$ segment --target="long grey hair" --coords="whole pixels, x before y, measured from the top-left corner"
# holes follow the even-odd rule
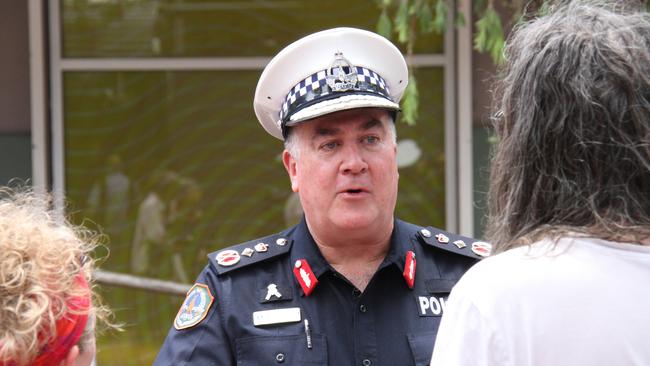
[[[647,13],[612,3],[573,1],[559,5],[546,16],[518,25],[510,36],[505,52],[506,62],[496,96],[497,112],[494,119],[495,132],[499,140],[492,158],[487,237],[499,252],[547,237],[556,238],[570,232],[609,240],[638,242],[650,238],[650,20]]]

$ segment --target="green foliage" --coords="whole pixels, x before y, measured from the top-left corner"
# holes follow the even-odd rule
[[[377,23],[377,32],[389,39],[396,36],[398,42],[406,46],[407,52],[407,60],[410,60],[417,35],[430,33],[434,31],[441,33],[445,31],[448,13],[448,8],[446,0],[378,0],[378,4],[382,11]],[[412,65],[409,64],[409,82],[402,99],[402,120],[411,126],[416,123],[418,116],[419,97],[416,80],[413,74]],[[390,14],[394,14],[391,20]]]
[[[403,0],[399,5],[396,13],[394,21],[395,25],[395,30],[397,34],[399,42],[404,44],[409,42],[409,21],[408,0]]]
[[[412,71],[409,76],[409,82],[402,99],[402,120],[409,125],[413,125],[416,124],[418,116],[419,100],[419,93],[417,87],[417,82],[415,77]]]
[[[412,48],[418,36],[433,32],[442,33],[447,29],[451,0],[376,0],[382,11],[377,24],[377,32],[389,39],[397,35],[397,41],[407,47],[407,61],[412,54]],[[539,16],[543,16],[549,12],[551,4],[562,0],[534,0],[530,2],[520,1],[494,0],[472,0],[472,12],[480,17],[475,24],[474,47],[479,52],[489,54],[494,64],[501,64],[504,60],[503,52],[505,45],[504,24],[507,29],[515,22],[520,22],[525,19],[522,15],[525,7]],[[412,70],[410,80],[403,99],[403,119],[406,123],[414,124],[417,118],[418,98],[416,83]],[[513,19],[502,19],[495,9],[495,3],[498,3],[500,9],[510,11],[513,15]],[[466,25],[466,20],[460,11],[456,11],[455,25],[461,27]],[[646,9],[650,12],[650,2],[646,2]]]
[[[381,14],[378,20],[377,27],[377,33],[387,38],[390,38],[392,34],[392,24],[387,12],[385,8]]]
[[[488,7],[481,18],[476,23],[476,33],[474,39],[474,47],[477,51],[489,53],[494,63],[499,64],[503,62],[503,50],[505,43],[504,35],[501,23],[501,19],[494,9],[492,7]]]
[[[433,23],[433,28],[436,32],[441,33],[445,31],[448,13],[448,9],[447,5],[444,0],[437,0],[435,8],[435,17]]]
[[[452,8],[457,3],[450,0],[375,0],[382,11],[377,23],[377,32],[389,39],[396,38],[397,42],[405,46],[407,51],[407,60],[411,59],[413,46],[417,37],[433,32],[442,33],[447,29],[449,14],[455,14],[454,24],[459,27],[466,26],[467,22],[463,13]],[[505,9],[511,11],[515,19],[521,19],[522,8],[530,5],[522,1],[492,0],[472,0],[472,12],[479,17],[475,25],[474,48],[480,52],[489,54],[495,64],[503,63],[503,50],[505,45],[504,24],[509,27],[513,19],[502,19],[495,9],[495,2]],[[412,65],[409,64],[410,73],[409,82],[402,101],[403,119],[408,124],[416,123],[418,112],[418,94],[416,80],[413,74]],[[548,5],[552,0],[543,0],[540,9],[542,13],[548,11]]]
[[[543,16],[548,14],[550,9],[550,2],[548,1],[544,1],[540,7],[538,11],[538,15]]]
[[[474,0],[473,2],[472,0],[473,8],[473,12],[479,14],[477,13],[481,13],[487,6],[486,0]]]

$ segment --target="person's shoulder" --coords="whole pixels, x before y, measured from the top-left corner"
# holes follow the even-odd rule
[[[468,237],[449,232],[432,226],[423,227],[399,220],[395,221],[402,231],[408,232],[410,235],[414,235],[423,246],[431,250],[452,254],[472,259],[476,261],[488,257],[491,253],[492,246],[488,243]]]
[[[281,232],[234,245],[208,254],[208,258],[211,266],[216,273],[220,275],[244,268],[250,267],[278,259],[289,253],[293,244],[293,239],[284,232]]]
[[[549,286],[549,276],[555,276],[548,271],[549,260],[555,257],[546,251],[547,243],[536,243],[514,248],[491,256],[481,261],[468,270],[458,284],[459,292],[471,293],[473,297],[491,299],[495,297],[509,298],[514,294],[521,295],[528,292],[534,292]]]

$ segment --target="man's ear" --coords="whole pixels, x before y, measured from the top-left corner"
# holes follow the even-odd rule
[[[297,192],[299,191],[297,176],[297,160],[285,149],[282,156],[283,163],[288,174],[291,182],[292,191]]]
[[[74,345],[69,351],[67,355],[62,364],[62,366],[73,366],[80,353],[80,350],[78,345]]]

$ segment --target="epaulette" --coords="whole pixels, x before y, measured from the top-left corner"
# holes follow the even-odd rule
[[[263,262],[289,252],[293,242],[293,240],[279,234],[276,234],[253,240],[213,252],[207,255],[219,275],[257,263]]]
[[[428,227],[419,230],[418,233],[420,240],[432,247],[476,259],[481,259],[489,256],[492,248],[491,244],[451,233],[432,227]]]

